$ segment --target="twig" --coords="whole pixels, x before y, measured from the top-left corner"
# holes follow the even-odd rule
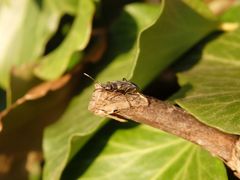
[[[97,115],[111,118],[122,121],[123,120],[130,120],[149,125],[167,132],[176,135],[201,146],[215,156],[219,157],[222,161],[232,169],[239,178],[240,176],[240,145],[239,136],[225,133],[217,129],[208,126],[200,122],[194,117],[182,109],[170,104],[151,97],[145,96],[139,93],[123,93],[116,91],[109,91],[103,88],[100,84],[96,84],[94,93],[93,94],[88,109]]]

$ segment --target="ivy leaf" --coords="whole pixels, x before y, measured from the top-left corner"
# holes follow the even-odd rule
[[[236,4],[236,5],[231,7],[221,16],[221,20],[224,22],[229,22],[238,23],[239,26],[240,20],[240,4]]]
[[[158,73],[169,65],[184,53],[195,44],[202,39],[208,34],[215,29],[218,23],[210,14],[206,9],[206,6],[202,2],[197,0],[191,1],[184,1],[172,0],[170,1],[164,1],[164,8],[160,18],[150,28],[143,32],[142,36],[140,38],[140,51],[138,57],[135,62],[132,72],[132,80],[139,85],[143,87],[157,75]]]
[[[5,89],[9,89],[10,71],[13,66],[18,66],[24,64],[32,64],[36,62],[40,55],[42,55],[44,51],[46,43],[51,35],[56,31],[61,15],[65,12],[73,12],[73,0],[71,1],[63,0],[61,4],[54,0],[54,1],[47,0],[43,1],[22,0],[16,1],[10,0],[5,3],[2,3],[0,9],[0,75],[0,87]]]
[[[98,73],[96,79],[101,82],[121,79],[126,76],[129,80],[133,76],[132,80],[137,82],[140,85],[145,85],[165,67],[171,63],[176,56],[170,56],[166,64],[163,59],[160,63],[153,59],[142,58],[148,55],[152,56],[153,51],[145,51],[145,46],[149,45],[149,47],[157,46],[161,47],[170,40],[169,45],[177,45],[172,34],[161,34],[162,29],[176,28],[171,23],[187,16],[192,16],[196,18],[190,20],[199,21],[194,24],[204,28],[194,29],[198,38],[194,38],[188,41],[187,45],[183,49],[177,51],[179,56],[183,52],[197,41],[211,31],[215,27],[216,22],[204,18],[186,5],[179,1],[167,1],[160,6],[155,6],[138,3],[126,6],[125,10],[116,22],[112,25],[109,37],[109,48],[104,58],[106,62],[103,66],[95,69]],[[79,150],[104,122],[86,111],[93,87],[90,86],[77,96],[72,101],[62,117],[58,122],[48,128],[45,133],[44,140],[44,150],[46,159],[46,163],[44,169],[44,179],[59,179],[66,165]],[[147,35],[154,37],[161,36],[164,41],[149,41]],[[146,31],[160,21],[161,27],[158,24],[154,30],[145,35]],[[155,66],[154,70],[148,69],[149,65],[154,60]],[[182,41],[189,33],[189,31],[183,31],[184,36],[177,34],[182,37]],[[183,16],[179,17],[180,13],[174,16],[173,12],[181,12],[184,10]],[[155,57],[165,57],[161,53],[157,52]],[[146,78],[139,79],[147,69]],[[142,72],[137,65],[147,67]],[[175,48],[171,53],[176,53]],[[162,15],[164,9],[166,15]],[[103,69],[100,73],[98,69]],[[177,19],[170,20],[174,17]],[[144,50],[144,54],[140,53]],[[171,20],[170,24],[167,22]],[[159,42],[162,44],[159,46]]]
[[[199,59],[194,59],[199,61],[194,67],[178,75],[181,86],[189,86],[188,90],[185,90],[183,97],[176,100],[178,104],[196,117],[201,121],[209,125],[230,133],[240,134],[240,122],[239,118],[240,102],[240,96],[239,89],[240,85],[239,81],[240,75],[240,57],[239,53],[240,49],[240,29],[230,33],[226,33],[208,43],[203,50],[202,55]],[[189,59],[194,57],[194,53]]]
[[[94,4],[92,0],[80,0],[77,6],[77,14],[72,27],[66,38],[60,45],[58,48],[46,56],[42,58],[40,64],[36,67],[35,72],[35,74],[39,77],[43,79],[50,80],[55,79],[62,75],[68,67],[69,64],[72,56],[73,56],[75,52],[83,50],[86,46],[90,38],[90,36],[92,28],[92,21],[94,13],[94,8],[95,10]]]
[[[117,177],[117,179],[170,179],[201,179],[214,180],[216,179],[227,180],[226,171],[222,162],[216,158],[212,157],[209,153],[193,144],[181,139],[150,127],[143,125],[132,127],[127,124],[123,124],[117,130],[116,126],[109,125],[97,134],[97,137],[92,139],[78,155],[76,159],[69,166],[66,170],[65,175],[66,179],[73,176],[72,179],[98,179],[102,180],[107,179],[113,179]],[[103,148],[100,151],[99,148]]]
[[[91,112],[87,111],[88,104],[93,90],[93,84],[83,90],[81,93],[72,100],[65,112],[58,122],[47,128],[44,135],[44,142],[43,144],[46,163],[44,167],[43,179],[60,179],[62,173],[66,165],[79,150],[98,129],[103,125],[105,121],[93,115]],[[128,73],[132,66],[136,50],[136,40],[142,30],[152,24],[152,21],[156,19],[159,14],[160,7],[154,6],[139,4],[133,4],[131,8],[136,11],[124,13],[119,19],[112,29],[112,40],[109,45],[110,49],[105,58],[112,61],[112,57],[115,56],[114,60],[105,66],[103,71],[99,72],[97,79],[104,82],[113,79],[122,79]],[[120,51],[127,47],[124,54],[118,55],[119,51],[113,51],[117,49],[121,46]],[[115,36],[116,30],[122,31],[121,36]],[[150,11],[147,17],[144,12],[144,11]],[[130,24],[135,22],[133,21],[134,19],[138,24]],[[125,45],[122,44],[124,41]]]

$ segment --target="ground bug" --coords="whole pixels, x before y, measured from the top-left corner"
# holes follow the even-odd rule
[[[129,94],[138,95],[146,101],[148,102],[147,98],[138,91],[140,91],[137,85],[129,81],[125,78],[124,77],[122,81],[115,81],[104,83],[97,83],[100,87],[107,91],[114,92],[118,92],[124,94],[124,95]],[[94,81],[95,82],[97,81],[89,75],[85,73],[83,74],[88,77]]]
[[[114,92],[119,92],[123,94],[128,94],[126,93],[131,94],[138,93],[139,91],[139,90],[138,86],[133,83],[129,81],[124,78],[123,79],[122,81],[118,81],[108,82],[105,84],[101,84],[102,87],[106,90]]]
[[[126,81],[126,77],[125,79],[124,77],[122,81],[115,81],[104,83],[98,83],[97,81],[97,84],[98,84],[104,89],[108,91],[115,92],[119,92],[123,94],[132,93],[138,93],[139,91],[139,89],[137,85],[127,80]],[[85,73],[83,74],[88,77],[94,81],[95,83],[96,81],[96,80],[89,75]]]
[[[148,100],[144,95],[139,92],[139,89],[137,85],[129,81],[124,78],[123,79],[122,81],[115,81],[104,83],[100,83],[98,82],[88,74],[84,73],[84,75],[88,77],[95,82],[95,90],[100,90],[100,93],[102,90],[112,92],[116,92],[116,96],[115,94],[111,99],[119,95],[118,94],[118,93],[123,94],[130,108],[133,105],[131,104],[132,100],[130,102],[128,94],[129,95],[131,96],[131,100],[134,97],[140,97],[143,101],[144,106],[148,106],[149,105],[149,101]],[[117,120],[121,122],[126,122],[127,118],[124,117],[118,114],[118,109],[113,109],[112,112],[109,112],[107,113],[108,117],[112,117],[112,118]],[[142,103],[139,103],[142,101],[138,101],[138,104],[141,106]],[[102,109],[101,111],[103,111]]]

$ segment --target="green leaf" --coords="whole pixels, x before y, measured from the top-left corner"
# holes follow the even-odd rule
[[[76,13],[78,0],[64,0],[60,1],[56,0],[44,0],[40,1],[26,0],[20,0],[16,2],[12,0],[6,2],[1,4],[0,9],[0,77],[0,87],[4,88],[9,90],[10,72],[11,68],[24,64],[35,63],[39,60],[39,58],[43,53],[47,42],[50,37],[56,30],[61,16],[65,13],[73,14]]]
[[[0,7],[0,70],[0,86],[5,89],[9,88],[10,70],[13,66],[17,66],[26,63],[32,63],[36,61],[37,57],[43,53],[46,42],[51,34],[56,30],[58,22],[60,17],[60,13],[54,9],[54,3],[48,3],[48,1],[44,1],[42,5],[38,4],[37,1],[27,0],[20,0],[16,2],[11,0]]]
[[[59,179],[67,163],[86,142],[93,134],[97,129],[103,125],[104,121],[87,111],[88,104],[93,90],[93,84],[84,90],[72,100],[65,112],[58,122],[47,128],[44,135],[44,151],[46,163],[44,167],[44,172],[43,179]],[[104,59],[111,62],[104,66],[104,70],[98,74],[97,80],[103,81],[121,79],[127,75],[132,68],[133,60],[136,54],[136,43],[141,31],[150,25],[156,18],[159,14],[160,7],[140,4],[134,4],[129,6],[131,6],[133,12],[125,12],[114,25],[111,31],[110,36],[109,52]],[[117,36],[115,33],[122,31]],[[142,12],[149,12],[148,15]]]
[[[72,56],[73,56],[75,52],[83,50],[86,46],[90,38],[92,27],[92,21],[94,13],[94,8],[95,10],[94,4],[92,0],[80,0],[78,4],[77,15],[75,19],[72,27],[70,31],[65,39],[57,49],[52,52],[48,55],[42,58],[40,64],[36,67],[35,72],[36,75],[41,78],[44,79],[48,80],[55,79],[62,75],[67,68]]]
[[[194,0],[183,0],[187,5],[193,9],[198,13],[203,16],[210,19],[216,19],[215,15],[213,13],[209,8],[208,6],[209,6],[208,4],[203,2],[204,1]]]
[[[137,3],[125,7],[125,11],[114,24],[111,29],[109,37],[109,49],[104,58],[108,64],[104,66],[104,70],[97,75],[97,80],[101,82],[119,79],[126,77],[131,78],[132,74],[142,76],[142,71],[137,71],[131,72],[134,70],[136,63],[143,63],[139,61],[138,56],[142,56],[141,51],[143,47],[139,47],[139,42],[140,36],[145,37],[144,32],[156,22],[157,18],[162,19],[165,23],[160,26],[164,27],[173,15],[172,13],[165,13],[169,16],[160,16],[163,6],[155,6]],[[58,122],[47,129],[44,138],[44,148],[46,159],[46,163],[44,171],[44,179],[59,179],[63,170],[67,163],[101,125],[102,121],[90,114],[85,112],[87,108],[88,103],[87,99],[90,99],[91,90],[93,87],[91,86],[74,99],[63,116]],[[200,19],[199,23],[205,26],[210,26],[205,29],[211,29],[215,24],[215,22],[209,21],[196,14],[191,8],[187,8],[187,6],[174,1],[177,6],[169,6],[164,7],[166,11],[172,12],[176,7],[181,11],[185,8],[188,15],[192,13]],[[155,70],[147,72],[152,77],[163,69],[164,63],[156,66]],[[150,78],[141,80],[141,84],[145,84],[150,82]],[[158,37],[158,31],[150,35]],[[143,62],[147,69],[149,63]],[[145,55],[148,53],[152,53],[152,51],[148,51]],[[151,43],[152,42],[146,41],[146,43]],[[56,148],[59,151],[56,153]]]
[[[79,0],[44,0],[47,1],[50,3],[54,2],[54,8],[58,11],[68,13],[66,14],[76,15],[78,11],[78,8]]]
[[[240,30],[225,34],[208,43],[204,49],[198,63],[191,69],[179,74],[179,81],[182,86],[189,87],[182,95],[183,98],[176,100],[178,104],[196,117],[201,121],[224,131],[231,133],[240,134],[240,122],[239,117],[240,113],[240,94],[239,90],[240,84],[239,80],[240,76],[240,53],[239,55],[240,47]],[[196,59],[196,53],[191,56]]]
[[[140,51],[138,57],[135,62],[132,72],[132,80],[139,85],[143,87],[156,76],[159,72],[165,68],[195,44],[216,28],[218,23],[214,20],[206,17],[205,16],[209,17],[210,16],[204,8],[206,8],[201,1],[186,1],[173,0],[169,1],[165,1],[163,11],[160,17],[152,27],[143,32],[142,36],[140,38]],[[192,7],[196,7],[197,4],[197,12]],[[198,13],[199,12],[206,13],[202,15]]]
[[[44,167],[44,179],[59,179],[62,172],[67,163],[71,158],[88,139],[95,130],[100,127],[103,122],[101,119],[91,114],[87,109],[89,98],[92,92],[93,87],[91,86],[83,91],[82,94],[72,100],[64,114],[58,122],[54,124],[47,128],[44,135],[44,144],[43,144],[46,163]]]
[[[227,22],[237,22],[239,25],[240,21],[240,4],[235,4],[237,5],[233,6],[230,8],[221,16],[221,20]]]
[[[122,79],[124,77],[131,78],[131,73],[132,69],[134,69],[139,50],[139,39],[141,35],[142,37],[143,32],[153,24],[159,16],[162,11],[162,6],[151,5],[147,5],[142,3],[137,3],[126,6],[124,10],[125,10],[119,18],[113,25],[111,28],[110,37],[110,43],[108,51],[105,58],[109,61],[113,59],[117,61],[121,62],[125,61],[125,63],[119,63],[115,65],[110,65],[106,73],[113,73],[109,76],[104,74],[102,75],[108,78],[103,79],[99,77],[100,80],[108,80],[106,81],[116,80],[116,79],[114,74],[119,73],[120,75],[118,79]]]
[[[227,180],[226,171],[222,162],[216,158],[212,157],[209,153],[193,144],[181,139],[150,127],[142,125],[134,127],[131,127],[127,124],[123,124],[117,129],[111,126],[104,128],[104,132],[98,133],[96,138],[91,141],[83,150],[75,162],[72,163],[68,169],[69,172],[65,172],[66,180],[77,172],[72,179],[88,179],[97,180],[114,179],[117,177],[118,180],[125,179],[123,180],[134,179],[142,180],[149,179],[159,179],[163,180],[174,179],[197,179],[214,180],[216,179]],[[103,148],[100,151],[99,148]],[[109,138],[106,134],[110,136]]]

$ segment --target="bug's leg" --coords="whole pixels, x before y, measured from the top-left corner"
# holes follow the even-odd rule
[[[124,92],[125,97],[127,102],[128,102],[129,106],[132,107],[132,106],[126,95],[129,94],[133,94],[128,92],[131,88],[126,88]]]
[[[126,96],[125,97],[126,93],[125,92],[123,93],[118,92],[118,90],[117,89],[112,92],[114,92],[117,94],[115,95],[110,98],[110,100],[111,100],[116,97],[119,96],[119,95],[120,94],[123,95],[124,95],[124,97],[126,100],[130,108],[131,106],[131,104]],[[117,93],[120,93],[118,95]]]
[[[111,100],[119,95],[115,95],[113,96],[108,100]],[[114,90],[113,92],[115,92]]]
[[[144,95],[138,92],[137,93],[140,97],[146,101],[146,102],[148,106],[150,102],[149,101]]]
[[[118,89],[114,89],[113,92],[117,93],[117,92],[122,94],[126,97],[125,98],[131,108],[131,104],[128,100],[126,96],[125,96],[128,90],[129,89],[124,90],[123,94],[121,91],[120,93]],[[114,95],[116,96],[111,97],[111,99],[117,96],[119,95]]]
[[[125,78],[122,79],[122,80],[127,82],[129,81]]]
[[[131,108],[132,106],[130,102],[126,96],[125,95],[126,100],[128,103]]]
[[[126,96],[127,93],[123,93],[124,96],[126,100],[129,105],[129,107],[133,107],[132,106],[130,102]]]
[[[118,91],[119,90],[115,89],[111,92],[117,93]],[[119,95],[115,95],[111,97],[110,100],[118,96]]]

